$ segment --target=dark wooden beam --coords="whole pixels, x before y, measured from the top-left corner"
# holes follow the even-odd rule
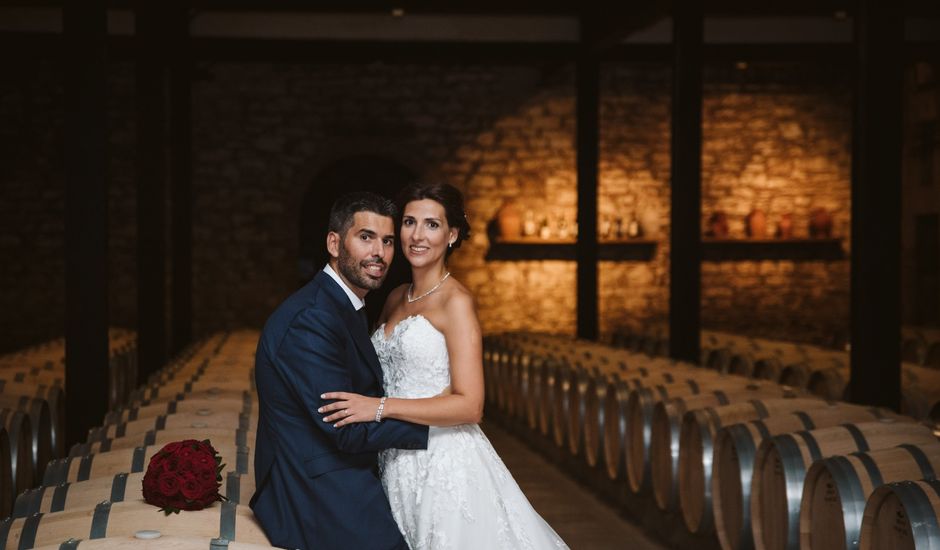
[[[136,14],[137,58],[136,67],[137,156],[138,304],[139,371],[143,378],[159,369],[166,362],[168,355],[167,323],[166,234],[167,162],[167,106],[168,100],[166,54],[166,14],[164,8],[156,2],[142,0]]]
[[[671,152],[671,198],[669,331],[670,354],[674,359],[697,363],[699,359],[701,274],[702,247],[700,233],[701,205],[701,172],[704,20],[700,0],[689,0],[676,3],[674,7],[674,39]]]
[[[582,12],[581,42],[594,52],[599,53],[621,44],[623,40],[635,32],[650,26],[667,16],[668,9],[663,0],[651,0],[643,4],[627,3],[617,3],[598,5],[587,3]]]
[[[594,340],[598,338],[598,243],[597,239],[599,136],[600,82],[599,60],[590,45],[581,45],[576,66],[576,115],[577,119],[576,154],[578,208],[577,267],[577,337]]]
[[[85,439],[88,429],[99,424],[109,405],[108,266],[108,174],[106,82],[107,67],[106,27],[107,19],[103,1],[90,0],[69,6],[64,10],[65,99],[66,269],[66,414],[65,439],[67,446]]]
[[[175,355],[191,342],[193,309],[192,292],[192,233],[193,211],[192,182],[192,86],[193,64],[189,36],[189,11],[183,0],[174,0],[168,4],[171,11],[169,15],[170,33],[169,105],[170,145],[170,180],[172,257],[171,290],[171,334],[170,349]]]
[[[851,358],[852,370],[848,389],[850,400],[859,403],[898,408],[900,403],[901,239],[902,96],[903,66],[897,61],[902,55],[903,21],[897,2],[892,0],[861,0],[855,33],[858,51],[853,145],[852,185],[851,334]]]

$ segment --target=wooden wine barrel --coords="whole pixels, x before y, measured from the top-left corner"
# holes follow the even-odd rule
[[[130,401],[127,406],[128,409],[153,406],[161,404],[165,406],[171,401],[187,401],[193,399],[226,400],[232,400],[243,398],[246,392],[245,388],[227,389],[215,387],[199,388],[186,392],[156,392],[156,394],[151,394],[148,399]],[[255,394],[252,390],[248,394]]]
[[[815,372],[833,368],[838,369],[848,369],[848,358],[846,353],[832,352],[821,353],[817,352],[809,355],[805,360],[789,364],[784,367],[781,373],[779,383],[799,388],[806,388],[809,383],[811,377]]]
[[[569,370],[569,380],[567,400],[567,414],[564,419],[567,425],[565,429],[566,435],[567,449],[572,456],[583,456],[584,438],[584,427],[586,416],[586,396],[592,377],[585,368],[579,366]]]
[[[21,493],[16,499],[12,514],[13,518],[25,518],[37,513],[47,513],[94,508],[100,501],[122,502],[142,499],[142,483],[144,472],[130,473],[122,472],[110,477],[99,477],[80,482],[64,483],[51,487],[39,487]],[[254,477],[251,473],[242,474],[235,471],[230,471],[223,475],[220,493],[236,504],[247,504],[255,489]]]
[[[50,386],[43,386],[33,387],[20,384],[11,384],[0,384],[0,393],[6,398],[13,398],[17,399],[28,398],[43,400],[47,402],[51,420],[49,428],[53,456],[63,456],[65,452],[64,428],[65,424],[65,397],[62,388]],[[27,399],[22,401],[23,406],[9,407],[18,410],[24,410],[25,404],[31,402]],[[36,421],[34,416],[34,423],[40,426],[44,426]]]
[[[652,418],[649,455],[652,492],[657,506],[663,510],[673,510],[678,504],[678,469],[680,426],[681,420],[686,411],[712,406],[719,406],[759,399],[765,399],[796,396],[791,388],[774,384],[753,385],[740,389],[719,390],[706,394],[668,400],[655,404]]]
[[[557,447],[564,447],[566,443],[570,402],[569,397],[572,380],[575,375],[572,367],[560,362],[554,373],[554,383],[551,388],[551,413],[552,439]]]
[[[35,547],[35,550],[121,550],[127,548],[135,550],[272,550],[276,547],[264,545],[241,542],[218,538],[187,536],[167,535],[154,531],[141,530],[140,534],[141,538],[133,536],[92,539],[70,539],[59,544]]]
[[[140,407],[126,408],[110,412],[105,416],[104,424],[109,425],[172,414],[195,414],[202,410],[217,411],[238,411],[242,413],[251,413],[254,406],[255,395],[245,390],[240,397],[231,398],[214,396],[194,397],[190,394],[182,394],[183,400],[174,400]]]
[[[607,420],[605,402],[608,385],[607,377],[596,374],[589,379],[584,398],[584,417],[585,421],[583,432],[584,458],[588,466],[592,468],[597,467],[601,462],[604,456],[603,445],[604,435],[606,431],[605,424]]]
[[[16,488],[12,470],[10,447],[9,437],[5,429],[0,426],[0,516],[5,517],[9,515],[16,495]]]
[[[919,335],[915,336],[904,338],[902,342],[901,355],[902,361],[918,365],[923,365],[926,359],[928,346],[926,341]]]
[[[135,473],[144,471],[152,456],[164,446],[159,444],[151,446],[117,450],[82,456],[64,458],[51,461],[47,466],[41,486],[55,486],[60,484],[87,480],[104,476],[110,477],[122,472]],[[248,474],[253,454],[247,446],[236,446],[232,442],[214,441],[213,446],[222,458],[228,469]]]
[[[844,400],[850,372],[848,367],[831,367],[825,369],[814,371],[810,375],[805,388],[812,394],[828,400]]]
[[[919,424],[884,421],[839,426],[776,436],[762,442],[755,456],[752,484],[751,517],[755,546],[758,550],[796,549],[799,545],[799,509],[806,472],[812,462],[826,457],[889,447],[902,444],[925,444],[937,441],[931,429]]]
[[[729,426],[720,430],[715,437],[715,448],[713,458],[712,491],[714,518],[719,541],[724,550],[751,550],[754,546],[751,528],[751,486],[756,450],[764,439],[787,433],[831,427],[847,423],[873,422],[883,418],[902,419],[888,410],[850,405],[842,403],[772,417]]]
[[[15,495],[33,486],[35,479],[32,461],[32,431],[29,418],[25,413],[3,408],[0,412],[0,423],[7,432],[9,444],[10,473]]]
[[[27,414],[29,418],[30,440],[28,449],[33,477],[30,486],[35,485],[41,478],[45,466],[53,457],[52,422],[48,401],[27,397],[13,397],[8,395],[0,394],[0,409],[13,409]]]
[[[940,422],[940,371],[907,363],[902,363],[902,411],[906,414],[920,420],[929,420],[935,423]]]
[[[720,373],[728,373],[732,357],[732,352],[729,348],[721,347],[708,350],[706,357],[705,367]]]
[[[734,377],[704,377],[701,381],[689,378],[675,379],[674,383],[641,388],[631,391],[627,398],[626,408],[625,435],[623,441],[625,469],[630,490],[634,493],[646,492],[650,485],[650,466],[649,453],[651,437],[653,409],[658,402],[671,398],[712,392],[717,387],[740,387],[742,378]]]
[[[524,406],[524,412],[525,422],[528,428],[533,431],[538,431],[539,429],[541,411],[540,408],[544,401],[542,393],[543,389],[542,377],[545,375],[545,367],[546,359],[537,355],[532,360],[523,374],[522,381],[525,387],[523,391],[525,395]]]
[[[687,411],[682,418],[679,439],[678,480],[679,488],[679,504],[685,524],[691,533],[710,532],[713,527],[712,498],[712,470],[715,434],[724,426],[752,420],[764,419],[772,416],[826,406],[822,400],[808,398],[785,398],[781,399],[756,399],[728,405]]]
[[[554,434],[554,389],[556,384],[560,383],[560,374],[565,368],[562,364],[555,360],[551,359],[546,359],[542,364],[539,385],[538,395],[541,401],[539,406],[538,423],[538,432],[546,438]]]
[[[940,481],[932,479],[891,483],[878,487],[868,499],[863,516],[859,546],[860,550],[917,550],[940,548]]]
[[[70,539],[96,539],[110,537],[129,537],[142,530],[151,530],[188,536],[215,537],[258,544],[270,544],[249,507],[227,502],[217,503],[203,510],[166,515],[150,504],[138,500],[113,503],[104,500],[92,510],[78,510],[34,515],[27,518],[9,518],[0,523],[0,549],[27,548],[58,543]]]
[[[192,413],[179,413],[146,418],[93,428],[90,432],[87,442],[91,443],[103,441],[107,439],[117,439],[142,435],[150,431],[225,428],[237,428],[247,430],[257,424],[257,417],[253,417],[251,413],[246,414],[240,411],[214,410],[210,408],[201,408]]]
[[[74,445],[70,451],[69,456],[74,457],[98,453],[104,453],[116,450],[131,449],[139,446],[164,445],[171,442],[188,439],[210,439],[214,445],[225,445],[230,443],[240,446],[250,446],[254,445],[256,423],[245,422],[251,426],[245,429],[235,426],[228,428],[209,428],[199,425],[192,427],[176,429],[154,430],[141,434]]]
[[[940,471],[940,442],[923,445],[904,444],[900,446],[844,456],[837,456],[815,462],[808,470],[804,486],[800,514],[800,548],[804,550],[823,550],[831,548],[858,548],[863,515],[867,499],[877,488],[887,483],[910,480],[936,478],[936,472]]]

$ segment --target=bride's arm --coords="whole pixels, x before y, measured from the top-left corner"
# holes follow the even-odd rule
[[[468,294],[457,293],[448,300],[445,307],[448,321],[444,330],[450,361],[451,381],[450,392],[429,398],[414,399],[386,398],[382,419],[392,418],[419,424],[435,426],[448,426],[479,422],[483,416],[484,386],[482,363],[482,336],[472,299]],[[323,419],[339,427],[350,423],[374,421],[375,414],[380,398],[367,397],[345,392],[324,393],[324,399],[336,399],[337,401],[320,409],[320,413],[333,413]]]

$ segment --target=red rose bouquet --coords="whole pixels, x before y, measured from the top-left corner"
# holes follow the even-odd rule
[[[221,462],[221,457],[208,441],[185,440],[169,443],[151,457],[147,470],[143,479],[143,498],[148,503],[159,507],[167,515],[184,510],[200,510],[217,501],[226,499],[218,493],[222,481],[221,472],[224,466]]]

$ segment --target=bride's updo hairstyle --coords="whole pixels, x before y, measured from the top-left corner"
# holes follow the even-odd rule
[[[458,230],[456,239],[452,246],[447,249],[447,256],[459,247],[462,241],[470,237],[470,225],[465,211],[462,193],[458,189],[447,183],[415,183],[404,188],[398,196],[397,203],[399,207],[400,215],[404,215],[404,207],[411,202],[427,199],[435,201],[443,206],[447,223],[450,227]]]

